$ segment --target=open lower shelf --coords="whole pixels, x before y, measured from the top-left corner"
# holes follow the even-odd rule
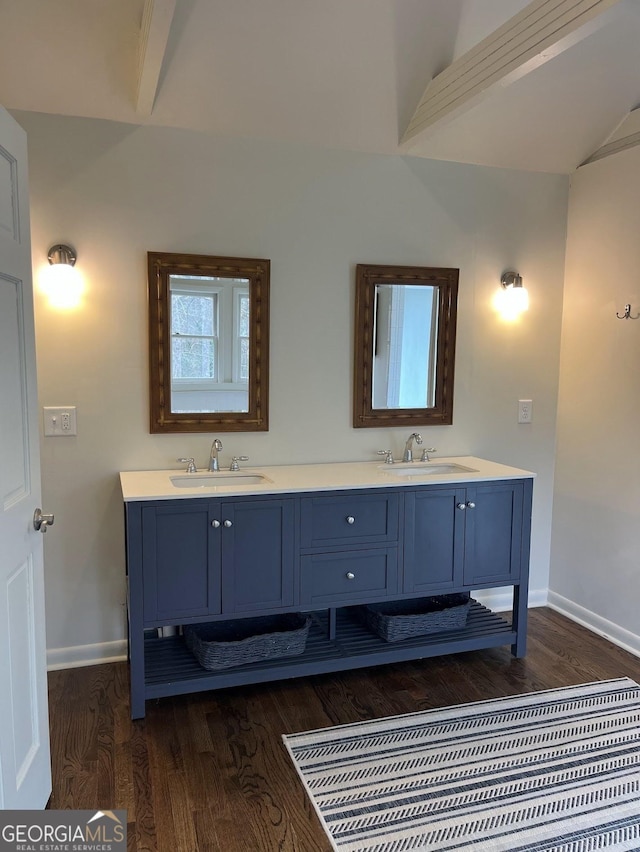
[[[509,622],[473,600],[465,628],[388,643],[371,632],[351,610],[338,609],[335,638],[330,639],[327,611],[313,613],[313,621],[304,654],[254,663],[214,672],[203,669],[187,648],[181,636],[158,638],[151,636],[145,637],[145,699],[154,698],[260,682],[276,680],[411,660],[432,656],[513,644],[518,636]]]

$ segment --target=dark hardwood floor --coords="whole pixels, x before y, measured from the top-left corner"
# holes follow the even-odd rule
[[[127,664],[120,663],[52,672],[49,676],[53,781],[52,808],[127,809],[129,849],[165,852],[270,852],[289,849],[298,852],[329,852],[330,846],[282,744],[282,734],[477,700],[622,676],[640,681],[640,660],[548,609],[530,610],[528,657],[517,661],[503,648],[354,671],[147,702],[147,718],[132,723],[129,717]]]

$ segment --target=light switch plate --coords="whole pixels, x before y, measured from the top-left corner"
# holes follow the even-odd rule
[[[77,436],[77,425],[76,406],[67,406],[49,407],[45,406],[43,409],[44,425],[44,435],[60,437],[73,436]]]

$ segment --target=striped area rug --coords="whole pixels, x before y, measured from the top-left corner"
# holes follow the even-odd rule
[[[450,850],[476,852],[595,852],[599,850],[640,850],[640,686],[624,678],[456,706],[282,737],[335,850],[342,852],[446,852]]]

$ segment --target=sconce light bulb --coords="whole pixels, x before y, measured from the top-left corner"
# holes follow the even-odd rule
[[[39,278],[41,291],[45,294],[51,307],[58,310],[73,310],[81,305],[84,283],[81,275],[75,267],[77,256],[76,250],[66,244],[54,244],[49,250],[47,256],[49,265],[41,270]]]
[[[83,279],[78,270],[69,264],[58,263],[43,268],[40,275],[40,289],[46,296],[51,307],[57,310],[72,310],[80,306],[84,287]]]
[[[516,272],[510,271],[504,273],[501,278],[501,289],[496,295],[496,307],[505,320],[515,320],[525,311],[529,309],[529,297],[528,292],[522,282],[522,277]]]
[[[513,310],[520,313],[529,309],[529,298],[527,289],[521,285],[510,288],[506,291],[508,298]]]

